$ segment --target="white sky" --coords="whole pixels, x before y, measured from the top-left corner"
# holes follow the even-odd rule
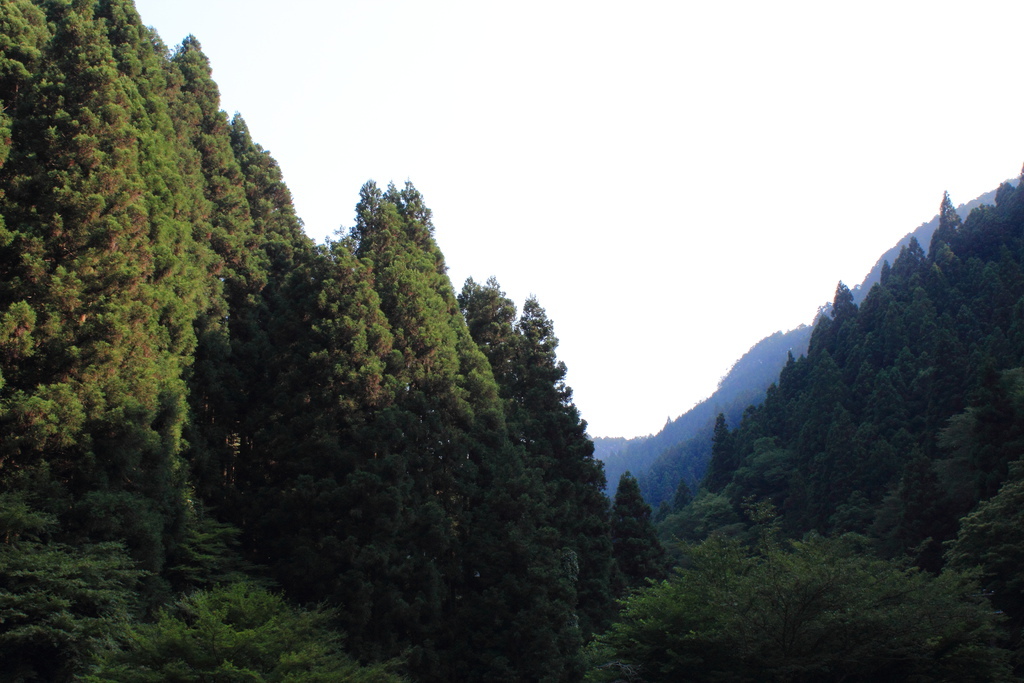
[[[594,437],[650,434],[709,395],[731,364],[762,337],[811,320],[818,306],[832,298],[837,282],[859,283],[882,252],[937,211],[944,189],[960,204],[1019,174],[1024,158],[1024,91],[1020,87],[1024,2],[1000,2],[762,2],[439,1],[413,0],[135,0],[141,16],[171,47],[193,33],[211,60],[225,111],[242,113],[255,139],[279,161],[309,235],[318,240],[352,223],[361,184],[413,181],[433,211],[436,233],[457,292],[468,275],[481,282],[493,274],[519,306],[533,292],[553,319],[575,399]]]

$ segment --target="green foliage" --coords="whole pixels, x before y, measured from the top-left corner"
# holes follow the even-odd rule
[[[651,509],[643,499],[636,480],[627,470],[620,478],[611,513],[610,530],[614,557],[622,583],[619,594],[644,585],[647,580],[659,580],[665,576],[665,554],[651,521]]]
[[[762,404],[739,416],[749,397],[722,380],[730,399],[704,405],[697,436],[667,453],[657,438],[644,447],[666,455],[646,477],[623,483],[613,533],[602,471],[558,359],[554,325],[535,298],[519,314],[493,278],[454,295],[424,199],[414,187],[364,185],[351,235],[316,247],[304,234],[279,168],[237,116],[229,122],[198,40],[191,36],[172,52],[141,22],[130,0],[12,0],[0,4],[0,493],[0,638],[6,678],[67,679],[130,619],[136,598],[151,609],[174,592],[201,589],[106,653],[104,675],[172,680],[184,666],[178,646],[211,676],[325,679],[361,675],[324,630],[326,615],[299,612],[253,585],[223,586],[264,572],[299,603],[328,603],[352,654],[367,663],[400,656],[416,680],[578,680],[581,644],[607,624],[613,608],[613,535],[623,571],[632,586],[655,574],[657,544],[637,488],[659,503],[680,494],[661,514],[662,538],[703,539],[714,532],[749,541],[756,533],[738,514],[752,500],[777,504],[782,532],[870,533],[874,547],[937,571],[961,516],[971,511],[947,557],[956,567],[980,566],[986,586],[1018,626],[1016,553],[998,537],[1015,538],[1015,461],[1022,447],[1024,336],[1024,193],[1007,185],[962,223],[946,195],[929,255],[912,239],[858,308],[855,293],[840,283],[829,315],[821,315],[806,356],[790,357]],[[732,589],[750,597],[745,615],[769,625],[788,596],[838,571],[842,601],[872,615],[862,575],[873,572],[919,596],[965,586],[948,573],[935,580],[816,541],[736,560]],[[797,646],[778,672],[819,671],[823,665]],[[221,636],[235,659],[211,659],[196,629]],[[770,338],[779,349],[802,348],[810,333]],[[728,627],[754,644],[766,638],[736,621]],[[826,638],[836,614],[805,631]],[[695,488],[710,461],[705,488],[689,501],[686,484]],[[760,381],[771,364],[749,357]],[[971,649],[950,635],[957,658]],[[700,580],[699,550],[688,581]]]
[[[1010,477],[995,496],[981,503],[976,510],[961,519],[958,535],[947,549],[948,566],[963,570],[978,569],[981,587],[991,595],[992,603],[1009,617],[1011,646],[1017,651],[1017,666],[1021,667],[1024,650],[1021,633],[1024,628],[1024,461],[1012,462]]]
[[[565,385],[566,366],[556,358],[557,341],[553,324],[534,296],[525,301],[520,318],[513,324],[516,308],[500,289],[496,280],[491,277],[483,287],[469,279],[463,288],[458,300],[474,338],[491,363],[503,402],[509,439],[520,448],[525,465],[538,480],[532,495],[537,502],[536,515],[542,528],[549,528],[548,550],[566,559],[572,568],[570,596],[566,598],[573,613],[568,623],[577,624],[585,638],[601,628],[608,618],[612,599],[612,559],[607,499],[603,491],[606,483],[601,463],[593,457],[593,444],[586,435],[586,425],[572,401],[572,390]]]
[[[49,538],[55,530],[55,518],[34,508],[23,494],[7,492],[0,495],[0,598],[0,682],[30,680],[67,681],[101,645],[123,628],[135,605],[135,589],[143,573],[136,569],[121,545],[113,543],[91,543],[71,545],[54,541]]]
[[[738,463],[738,459],[724,414],[719,413],[716,419],[712,439],[712,455],[704,481],[704,486],[714,492],[720,491],[727,483]]]
[[[795,539],[812,530],[830,534],[856,532],[869,535],[883,556],[909,556],[917,565],[937,573],[942,567],[942,544],[955,537],[958,519],[997,491],[1007,476],[1007,463],[1018,457],[1022,440],[1020,432],[1021,298],[1024,294],[1021,259],[1024,248],[1024,214],[1021,189],[1002,188],[995,207],[980,207],[961,222],[948,197],[944,197],[936,240],[928,256],[913,238],[858,307],[853,292],[840,284],[829,315],[820,315],[806,356],[789,362],[762,405],[750,408],[733,431],[720,421],[706,485],[725,496],[735,511],[748,496],[772,501],[781,512],[781,529]],[[662,523],[684,538],[695,522],[692,511],[684,516],[668,515]]]
[[[683,561],[680,543],[695,543],[706,539],[713,534],[726,537],[742,537],[746,535],[747,529],[742,517],[730,499],[724,494],[712,493],[706,489],[701,489],[689,504],[678,511],[668,515],[658,526],[659,537],[670,559],[669,566],[676,566]]]
[[[767,535],[755,556],[748,556],[737,542],[715,537],[687,550],[687,565],[672,578],[633,595],[625,600],[621,621],[601,638],[603,660],[592,673],[589,680],[610,680],[630,673],[643,681],[716,680],[805,681],[1007,680],[1005,653],[991,646],[996,617],[966,576],[950,571],[937,577],[865,554],[857,538],[828,539],[813,537],[783,547]]]
[[[699,489],[711,458],[714,426],[717,414],[723,413],[728,425],[738,425],[747,407],[764,401],[766,391],[778,390],[773,384],[794,353],[798,355],[805,352],[812,331],[810,326],[802,325],[786,333],[777,332],[761,340],[747,351],[722,378],[714,394],[677,419],[668,422],[657,435],[626,440],[598,439],[594,443],[603,445],[609,452],[600,455],[610,487],[609,495],[614,495],[614,486],[622,472],[628,469],[635,474],[645,500],[655,509],[663,502],[670,502],[680,482],[684,482],[694,492]]]
[[[256,568],[242,556],[240,545],[241,531],[232,525],[218,520],[202,508],[191,510],[184,537],[178,545],[166,571],[167,578],[176,590],[207,589],[221,584],[241,581],[256,573]]]
[[[205,591],[199,591],[178,600],[174,605],[159,612],[155,624],[133,624],[117,645],[98,655],[91,674],[83,678],[91,683],[120,683],[216,681],[299,682],[351,681],[365,683],[387,683],[402,680],[383,666],[362,667],[339,651],[338,635],[329,630],[330,613],[321,611],[309,611],[292,608],[278,595],[247,583],[236,583]]]
[[[0,172],[0,213],[4,218],[0,244],[0,442],[0,481],[18,487],[22,473],[49,480],[43,487],[63,502],[49,507],[60,512],[64,540],[124,541],[133,557],[149,570],[159,571],[182,523],[181,437],[186,415],[184,374],[194,346],[193,319],[204,290],[192,261],[179,256],[193,248],[185,221],[176,219],[172,196],[180,175],[174,150],[164,135],[172,126],[165,106],[161,109],[162,60],[130,3],[18,3],[4,3],[1,21],[5,22],[2,93],[9,135]]]

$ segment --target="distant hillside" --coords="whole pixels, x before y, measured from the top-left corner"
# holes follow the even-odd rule
[[[615,453],[632,443],[638,442],[651,437],[648,436],[644,437],[637,437],[630,439],[623,437],[600,437],[592,438],[594,445],[594,457],[603,462],[610,458]]]
[[[665,462],[659,467],[656,481],[646,475],[648,470],[670,452],[674,453],[679,445],[705,433],[710,448],[710,430],[718,413],[725,413],[732,420],[730,424],[738,423],[743,411],[747,406],[761,401],[767,388],[778,376],[790,353],[798,357],[806,352],[811,330],[810,326],[801,326],[788,332],[777,332],[761,340],[730,368],[714,394],[681,416],[668,422],[659,434],[633,439],[595,439],[595,455],[604,462],[610,496],[614,494],[620,475],[627,470],[637,477],[646,500],[655,507],[665,498],[671,497],[681,477],[694,485],[702,475],[707,458],[702,458],[686,467],[678,467]]]

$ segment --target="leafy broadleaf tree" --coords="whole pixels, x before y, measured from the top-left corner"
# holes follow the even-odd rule
[[[1017,666],[1021,667],[1024,648],[1021,635],[1024,628],[1024,530],[1024,463],[1017,461],[1011,464],[1011,476],[995,496],[981,503],[976,510],[961,519],[957,537],[947,548],[947,557],[950,567],[962,570],[979,569],[981,587],[990,593],[993,604],[1008,615],[1011,645],[1017,653]]]
[[[132,625],[119,644],[99,653],[91,673],[83,678],[90,683],[145,683],[219,681],[257,681],[263,683],[349,681],[356,683],[397,683],[401,679],[381,665],[363,667],[340,651],[339,635],[329,629],[330,613],[302,610],[289,606],[282,597],[256,586],[242,582],[188,595],[158,613],[156,622]]]
[[[620,622],[601,638],[600,663],[591,680],[610,680],[628,671],[647,681],[707,681],[730,680],[803,681],[1010,680],[1005,653],[992,645],[997,617],[966,576],[950,571],[937,577],[865,554],[855,538],[826,539],[819,536],[782,546],[768,535],[755,556],[748,556],[737,542],[715,537],[690,549],[687,567],[668,580],[636,593],[626,600]]]

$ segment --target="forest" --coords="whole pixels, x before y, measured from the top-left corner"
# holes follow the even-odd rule
[[[5,0],[0,12],[0,681],[161,681],[1011,681],[1023,674],[1021,631],[1024,614],[1024,187],[1000,186],[994,201],[960,220],[946,196],[928,252],[916,240],[903,249],[858,306],[844,284],[811,332],[806,354],[791,355],[762,402],[714,423],[709,460],[652,510],[637,478],[624,469],[610,488],[559,362],[554,324],[535,297],[516,306],[493,278],[452,286],[425,199],[412,184],[361,187],[354,225],[321,245],[306,237],[277,163],[252,137],[242,117],[223,113],[208,59],[194,36],[171,49],[141,20],[131,0]]]

